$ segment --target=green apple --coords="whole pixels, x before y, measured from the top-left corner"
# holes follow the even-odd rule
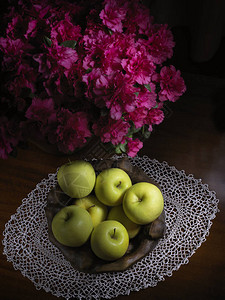
[[[107,219],[110,220],[114,220],[118,221],[122,224],[123,224],[126,229],[127,229],[130,240],[131,239],[133,238],[139,233],[141,226],[133,222],[128,218],[124,212],[122,205],[118,205],[120,206],[116,206],[112,207],[108,215]]]
[[[93,231],[91,235],[91,246],[92,250],[95,254],[95,255],[104,260],[108,261],[112,261],[121,258],[126,252],[128,248],[129,244],[129,237],[128,233],[126,229],[120,222],[112,220],[106,220],[96,226]]]
[[[72,198],[81,198],[86,196],[91,193],[94,187],[96,179],[96,176],[95,171],[93,167],[90,163],[83,160],[76,160],[63,165],[59,168],[57,175],[57,178],[59,185],[64,192]]]
[[[138,182],[128,189],[125,194],[123,200],[123,208],[125,213],[129,219],[138,224],[142,225],[147,224],[154,221],[155,219],[159,217],[163,210],[164,205],[164,201],[163,196],[161,192],[158,187],[150,183],[146,182]]]
[[[96,180],[95,189],[95,193],[99,201],[100,201],[106,205],[111,206],[116,206],[121,204],[125,192],[128,188],[132,186],[132,184],[131,180],[129,176],[126,172],[121,169],[117,168],[111,168],[103,170],[97,177]]]
[[[84,244],[89,238],[93,229],[93,225],[91,217],[89,213],[84,209],[80,207],[74,205],[70,205],[63,208],[55,215],[52,221],[52,231],[54,236],[58,242],[66,246],[73,247],[78,247]]]
[[[96,196],[92,195],[88,195],[87,197],[76,199],[73,204],[83,208],[87,210],[90,215],[92,219],[93,225],[95,227],[100,223],[106,219],[108,211],[107,207],[96,198]]]

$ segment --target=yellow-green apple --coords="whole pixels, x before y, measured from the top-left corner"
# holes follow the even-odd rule
[[[129,242],[129,237],[128,233],[126,229],[120,222],[112,220],[106,220],[97,225],[94,229],[91,235],[91,246],[92,250],[95,254],[95,255],[104,260],[108,261],[112,261],[121,258],[126,252],[128,248]]]
[[[164,205],[164,201],[163,196],[159,188],[151,183],[145,182],[138,182],[128,189],[125,194],[123,200],[123,208],[125,213],[129,219],[138,224],[142,225],[147,224],[154,221],[155,219],[159,217],[163,210]]]
[[[95,193],[99,201],[100,201],[106,205],[111,206],[116,206],[121,204],[125,192],[132,184],[131,180],[129,176],[126,172],[121,169],[117,168],[111,168],[103,170],[97,177],[96,180],[95,189]]]
[[[63,208],[53,217],[52,224],[52,231],[54,236],[58,242],[66,246],[73,247],[78,247],[84,244],[89,238],[93,229],[93,225],[91,217],[89,213],[84,209],[80,207],[74,205],[70,205]]]
[[[60,167],[57,174],[57,178],[59,185],[64,192],[72,198],[81,198],[86,196],[91,193],[94,187],[96,179],[96,176],[95,171],[93,167],[90,163],[83,160],[76,160],[65,164]]]
[[[83,208],[87,210],[90,215],[92,219],[93,225],[95,227],[101,222],[105,220],[107,216],[108,211],[107,207],[96,198],[97,197],[93,195],[89,195],[87,196],[79,199],[75,199],[74,203],[73,204]]]
[[[141,226],[133,222],[128,218],[124,212],[122,205],[118,205],[120,206],[113,206],[109,212],[107,219],[110,220],[114,220],[118,221],[122,224],[123,224],[126,229],[127,229],[128,233],[130,239],[134,238],[138,233],[140,230]]]

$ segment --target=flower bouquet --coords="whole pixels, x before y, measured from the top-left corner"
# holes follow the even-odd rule
[[[164,64],[173,54],[174,43],[172,34],[167,25],[155,23],[148,9],[138,1],[112,0],[98,1],[30,0],[13,1],[4,17],[4,31],[0,41],[2,75],[1,80],[2,89],[0,121],[0,158],[7,158],[16,146],[30,138],[47,142],[57,147],[60,152],[71,153],[82,147],[93,137],[98,137],[102,143],[111,145],[116,153],[124,152],[133,158],[142,147],[144,138],[148,138],[154,126],[160,124],[164,118],[163,108],[165,101],[175,102],[185,91],[186,87],[180,72],[172,65]]]

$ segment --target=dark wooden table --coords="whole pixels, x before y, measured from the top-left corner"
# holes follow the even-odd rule
[[[197,178],[201,178],[203,182],[208,184],[211,190],[216,191],[220,210],[213,222],[208,238],[190,259],[188,264],[181,266],[179,270],[174,272],[172,277],[168,277],[153,288],[149,288],[137,292],[133,292],[128,296],[118,296],[117,300],[148,299],[223,299],[225,294],[225,168],[225,134],[223,130],[223,121],[213,117],[216,107],[222,106],[217,112],[218,117],[225,114],[220,112],[224,107],[224,97],[222,103],[215,98],[216,93],[223,85],[223,81],[215,82],[209,78],[193,78],[187,75],[188,92],[177,103],[170,105],[167,109],[167,117],[164,122],[157,127],[139,155],[147,155],[160,161],[167,161],[169,165],[173,165],[179,170],[183,169],[188,174],[192,174]],[[57,167],[66,162],[68,158],[64,156],[59,157],[46,153],[31,144],[27,150],[20,149],[16,158],[11,157],[7,160],[0,162],[0,189],[1,193],[0,202],[1,210],[0,227],[2,235],[5,224],[20,205],[22,200],[47,175],[56,171]],[[1,280],[0,289],[0,299],[5,300],[45,300],[58,299],[43,290],[37,290],[31,281],[21,275],[20,271],[14,269],[11,263],[7,262],[6,257],[2,254],[3,248],[1,244],[0,276]]]

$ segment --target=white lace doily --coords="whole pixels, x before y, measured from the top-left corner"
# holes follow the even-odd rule
[[[218,211],[218,201],[215,192],[209,190],[208,185],[202,183],[200,179],[196,179],[191,175],[186,175],[184,171],[179,171],[174,167],[169,166],[166,162],[160,163],[156,160],[152,160],[145,156],[131,159],[132,164],[140,167],[161,186],[165,201],[166,224],[167,228],[165,236],[153,251],[125,272],[120,272],[96,274],[86,274],[74,270],[55,246],[48,240],[47,223],[44,210],[48,193],[56,184],[56,174],[50,174],[48,178],[43,180],[31,191],[5,226],[3,243],[4,251],[8,261],[12,262],[14,267],[33,282],[37,289],[43,288],[46,292],[50,292],[54,295],[68,299],[75,297],[79,299],[100,299],[101,297],[109,299],[121,295],[127,295],[132,291],[137,291],[144,288],[156,286],[158,282],[164,280],[166,276],[172,276],[172,272],[179,269],[182,264],[187,264],[189,259],[206,239],[215,216]]]

